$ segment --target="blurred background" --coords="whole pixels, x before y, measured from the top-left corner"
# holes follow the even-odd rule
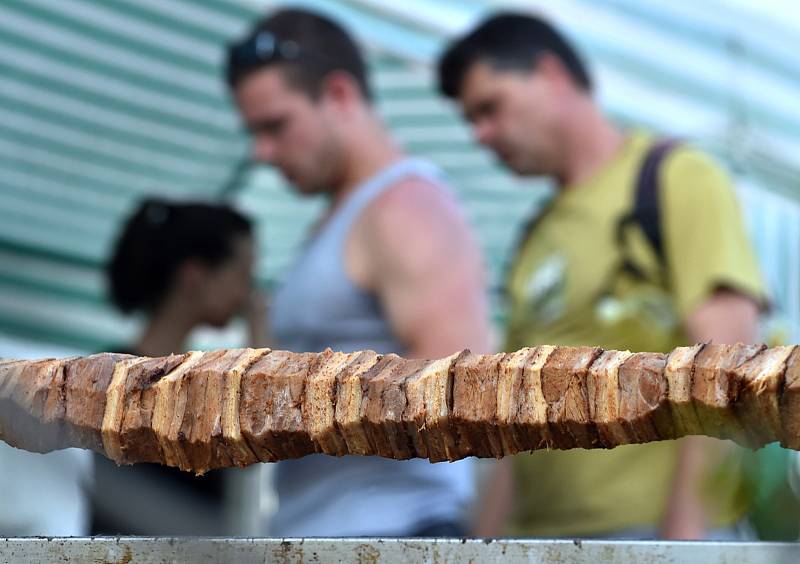
[[[248,141],[240,127],[221,76],[223,48],[276,2],[247,0],[4,0],[0,5],[0,357],[30,358],[92,353],[111,342],[129,342],[142,320],[117,314],[108,301],[103,269],[122,223],[144,196],[228,201],[255,221],[259,251],[257,283],[266,290],[282,272],[321,202],[296,197],[273,171],[248,165]],[[734,176],[750,231],[776,307],[764,329],[800,343],[800,94],[800,68],[795,51],[800,22],[788,1],[706,0],[679,3],[662,0],[561,0],[510,2],[439,0],[321,0],[291,2],[330,14],[352,30],[369,52],[379,111],[409,152],[425,156],[443,168],[465,202],[490,266],[495,322],[504,323],[498,283],[521,222],[550,195],[548,185],[515,180],[474,143],[455,111],[435,93],[431,65],[446,39],[501,5],[535,9],[551,17],[575,39],[593,66],[601,102],[619,123],[691,140],[722,160]],[[79,493],[91,467],[83,453],[61,453],[54,458],[14,453],[0,444],[0,478],[35,466],[75,478],[75,490],[65,493],[57,528],[39,529],[38,534],[78,534],[86,531],[86,509]],[[254,500],[242,479],[227,486],[225,533],[254,534],[251,516],[269,514],[269,491]],[[223,330],[198,330],[191,340],[194,348],[238,347],[245,341],[245,323],[239,320]],[[9,497],[0,496],[0,514],[10,510]]]

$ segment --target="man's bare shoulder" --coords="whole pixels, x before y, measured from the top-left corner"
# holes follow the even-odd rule
[[[411,176],[397,182],[386,190],[371,203],[365,211],[364,217],[367,230],[372,236],[393,239],[400,235],[412,237],[424,235],[429,236],[437,232],[465,224],[464,216],[454,193],[425,178]]]
[[[402,272],[409,275],[414,272],[430,272],[434,265],[454,264],[461,257],[469,257],[468,262],[477,262],[479,251],[462,210],[453,192],[424,178],[407,177],[386,190],[369,205],[362,217],[363,222],[359,231],[359,238],[366,253],[365,257],[371,269],[376,269],[383,273]]]

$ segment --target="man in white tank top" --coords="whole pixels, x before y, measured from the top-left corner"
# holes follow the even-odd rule
[[[253,136],[253,159],[276,167],[300,194],[326,194],[330,203],[277,295],[271,317],[276,347],[314,350],[327,346],[342,350],[373,348],[380,353],[395,352],[418,358],[439,358],[464,348],[488,353],[489,329],[484,273],[480,253],[458,204],[426,165],[406,158],[376,114],[361,52],[344,30],[328,19],[304,10],[281,10],[259,23],[242,42],[230,48],[226,77],[244,122]],[[334,458],[317,456],[277,465],[279,506],[272,532],[281,536],[456,535],[468,532],[460,513],[473,497],[471,462],[433,465],[423,460],[403,462],[361,457]]]

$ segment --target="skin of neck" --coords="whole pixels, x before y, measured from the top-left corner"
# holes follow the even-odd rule
[[[331,210],[337,208],[356,187],[402,157],[403,152],[396,144],[383,124],[369,105],[365,104],[354,112],[347,124],[342,129],[339,137],[343,148],[343,159],[340,176],[332,191]]]
[[[173,290],[151,315],[146,324],[144,330],[136,344],[135,350],[138,354],[155,357],[184,352],[186,348],[186,342],[190,333],[200,322],[196,314],[197,303],[192,303],[191,298],[184,293],[177,292]]]
[[[562,159],[556,176],[560,190],[567,190],[588,180],[596,174],[615,158],[625,142],[625,136],[602,112],[589,96],[581,96],[575,102],[573,110],[567,114],[562,132]]]

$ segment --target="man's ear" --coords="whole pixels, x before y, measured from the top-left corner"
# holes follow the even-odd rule
[[[553,84],[566,85],[574,87],[574,80],[566,67],[558,57],[551,53],[547,52],[543,52],[537,58],[535,66],[535,72],[546,78]]]
[[[354,102],[361,100],[363,96],[354,78],[348,73],[341,71],[333,71],[323,81],[321,95],[322,99],[342,108],[347,108],[352,106]]]

